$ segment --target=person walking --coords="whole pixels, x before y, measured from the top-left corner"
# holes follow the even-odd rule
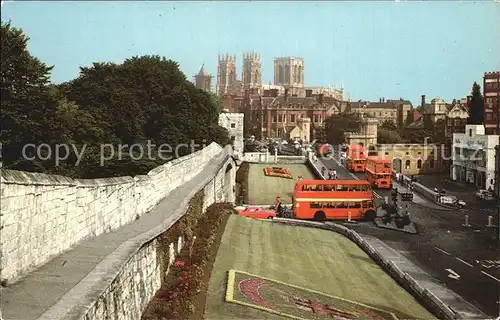
[[[333,180],[334,178],[334,171],[331,167],[328,172],[328,178],[329,180]]]

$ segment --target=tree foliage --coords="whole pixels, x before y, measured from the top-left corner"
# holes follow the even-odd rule
[[[55,119],[57,104],[48,87],[51,67],[44,64],[30,54],[27,49],[27,43],[29,39],[21,30],[11,26],[10,22],[1,23],[1,71],[2,75],[0,91],[1,107],[1,116],[0,141],[2,145],[3,163],[16,163],[20,161],[19,155],[21,154],[23,146],[30,143],[38,144],[45,143],[52,145],[57,141],[61,130],[60,126]]]
[[[404,140],[398,132],[399,131],[388,129],[383,127],[379,127],[377,133],[377,142],[381,144],[391,144],[402,143],[405,141]]]
[[[471,124],[484,124],[484,100],[481,91],[481,87],[474,81],[471,92],[471,99],[468,106],[469,110],[469,114],[468,123]]]
[[[3,166],[11,168],[65,174],[80,177],[96,177],[141,174],[166,161],[158,156],[157,149],[152,150],[153,159],[135,161],[126,156],[111,161],[104,167],[99,165],[102,144],[111,144],[118,149],[118,145],[123,146],[125,152],[133,143],[144,147],[148,143],[158,146],[168,144],[173,150],[177,146],[198,144],[197,150],[215,141],[223,145],[229,143],[228,131],[218,125],[218,118],[223,106],[217,96],[196,88],[180,70],[176,62],[156,55],[152,56],[131,57],[120,64],[104,62],[97,62],[88,67],[81,67],[78,78],[59,85],[49,84],[50,68],[31,55],[27,49],[27,38],[20,29],[13,28],[9,23],[2,23],[1,52],[2,83],[1,88],[2,112],[1,125],[1,140],[4,151]],[[73,145],[80,150],[85,146],[85,154],[78,167],[73,166],[77,160],[75,152],[71,151],[63,166],[55,167],[53,161],[40,162],[22,160],[21,147],[28,143],[38,144],[45,143],[50,145],[61,144]],[[192,151],[187,148],[179,149],[184,154]]]
[[[386,120],[384,121],[383,121],[379,128],[395,131],[398,130],[398,129],[392,120]]]
[[[359,119],[355,114],[347,113],[340,113],[342,114],[333,115],[326,119],[325,124],[325,135],[328,143],[335,145],[342,144],[346,142],[345,132],[359,132],[360,128],[360,124]]]

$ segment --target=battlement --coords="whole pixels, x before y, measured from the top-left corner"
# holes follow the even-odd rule
[[[226,54],[219,54],[218,57],[218,61],[221,62],[236,62],[236,55],[232,55],[228,53],[224,53]]]
[[[244,53],[243,56],[243,60],[246,61],[255,61],[260,62],[261,58],[260,54],[253,52],[251,53]]]

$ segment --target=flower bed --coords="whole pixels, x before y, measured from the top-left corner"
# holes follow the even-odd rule
[[[264,169],[264,172],[266,176],[282,177],[283,178],[293,179],[293,177],[289,169],[280,167],[269,167]]]
[[[234,212],[232,204],[226,203],[212,204],[199,219],[191,235],[185,235],[186,243],[169,271],[168,275],[157,294],[144,313],[142,320],[173,319],[202,319],[205,305],[207,287],[212,268],[221,238],[228,218]]]

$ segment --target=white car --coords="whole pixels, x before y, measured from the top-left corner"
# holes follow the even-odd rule
[[[495,200],[493,193],[487,190],[482,189],[477,192],[476,193],[476,199],[478,200],[491,201]]]

